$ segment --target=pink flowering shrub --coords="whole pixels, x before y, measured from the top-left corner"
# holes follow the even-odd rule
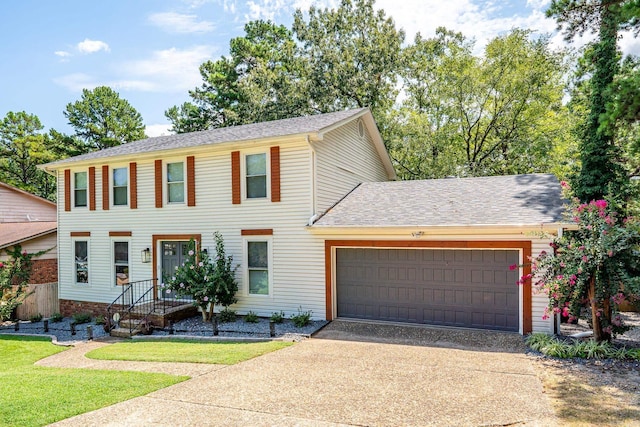
[[[621,219],[612,202],[607,200],[595,200],[588,203],[580,203],[574,198],[571,208],[570,217],[577,226],[577,230],[565,231],[562,237],[556,238],[550,245],[552,249],[548,252],[544,251],[531,260],[533,276],[521,278],[521,283],[529,279],[533,280],[533,286],[547,295],[550,301],[544,315],[547,319],[550,314],[561,314],[571,320],[584,316],[591,321],[595,337],[597,341],[610,340],[613,335],[625,332],[628,328],[617,313],[619,305],[626,300],[640,299],[640,267],[639,260],[640,228],[638,222],[633,218]],[[563,188],[568,189],[566,183]]]
[[[186,261],[180,266],[176,267],[174,275],[164,278],[164,283],[160,284],[161,292],[171,293],[173,290],[179,296],[191,297],[195,305],[201,308],[204,321],[211,321],[215,305],[221,305],[227,307],[237,301],[235,297],[238,287],[235,277],[235,269],[232,265],[232,257],[225,254],[224,244],[222,236],[217,231],[214,235],[216,246],[215,259],[212,261],[208,254],[200,249],[195,241],[191,239],[188,245],[188,251]]]

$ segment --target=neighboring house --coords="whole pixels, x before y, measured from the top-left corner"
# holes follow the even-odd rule
[[[50,283],[57,282],[57,268],[56,233],[57,227],[56,218],[57,214],[56,204],[10,185],[0,182],[0,262],[9,258],[5,250],[19,244],[25,250],[30,253],[51,249],[50,251],[34,259],[32,271],[29,283],[34,284]]]
[[[314,318],[331,320],[337,316],[512,330],[518,331],[551,330],[552,323],[540,321],[544,299],[515,284],[521,272],[509,270],[509,265],[525,261],[549,242],[529,233],[542,231],[557,232],[561,205],[559,183],[547,175],[487,179],[389,182],[397,177],[369,109],[361,109],[212,130],[151,138],[43,165],[44,170],[58,177],[58,242],[60,257],[60,302],[63,315],[81,310],[100,312],[122,292],[123,284],[155,278],[156,286],[182,262],[187,241],[194,237],[210,254],[214,249],[213,233],[219,231],[224,236],[226,250],[238,265],[238,302],[233,308],[244,314],[251,310],[264,317],[283,310],[288,315],[301,310],[312,310]],[[442,276],[441,284],[465,282],[453,290],[433,287]],[[412,260],[413,266],[388,263],[393,258]],[[450,209],[427,211],[423,208],[443,203]],[[404,284],[399,281],[421,276],[425,279]],[[457,182],[467,193],[448,194],[459,190]],[[433,186],[446,183],[439,193]],[[479,313],[468,305],[481,305]]]

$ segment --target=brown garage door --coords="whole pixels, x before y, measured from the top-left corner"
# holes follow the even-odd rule
[[[509,266],[518,262],[519,252],[512,250],[460,250],[337,248],[336,256],[337,317],[367,319],[512,331],[519,331],[519,295],[517,271],[510,271]]]

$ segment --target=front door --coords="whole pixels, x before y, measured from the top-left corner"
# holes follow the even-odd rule
[[[185,241],[161,241],[162,259],[162,281],[169,280],[175,275],[176,267],[181,266],[188,255],[188,246],[189,242]],[[175,298],[175,292],[166,293],[164,290],[162,298]]]

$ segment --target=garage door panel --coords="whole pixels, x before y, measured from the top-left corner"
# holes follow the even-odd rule
[[[337,304],[339,317],[348,317],[441,325],[517,331],[519,319],[518,313],[519,303],[517,272],[508,270],[510,265],[518,262],[518,252],[511,250],[444,250],[422,249],[356,249],[338,248],[336,254]]]

